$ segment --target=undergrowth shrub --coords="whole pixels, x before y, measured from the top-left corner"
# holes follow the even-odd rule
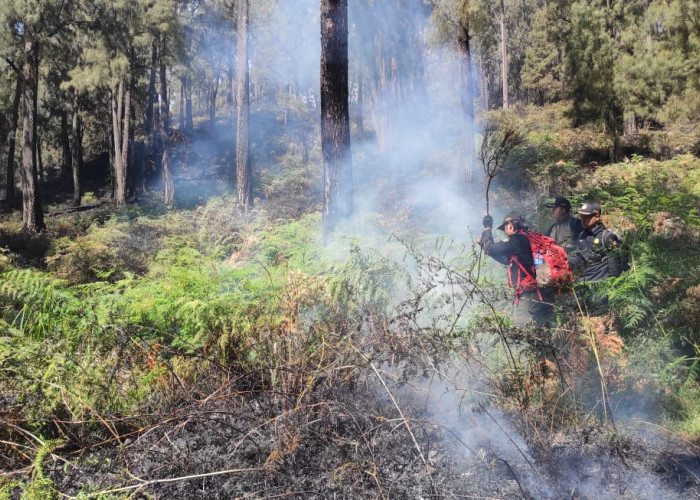
[[[263,172],[261,179],[265,199],[264,206],[265,210],[271,219],[294,219],[310,212],[318,211],[323,203],[322,179],[315,163],[304,160],[295,155],[287,155],[280,158],[279,171],[274,172],[270,171]]]
[[[143,220],[139,220],[127,223],[111,219],[103,225],[91,227],[85,235],[72,239],[64,237],[53,240],[51,255],[46,259],[49,270],[53,271],[58,277],[65,279],[72,284],[86,283],[102,280],[114,282],[124,278],[127,273],[144,274],[148,269],[149,261],[163,245],[162,240],[170,232],[168,228]]]

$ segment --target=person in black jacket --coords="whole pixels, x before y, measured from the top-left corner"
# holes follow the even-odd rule
[[[594,282],[621,275],[624,269],[623,260],[620,250],[622,242],[616,234],[606,228],[601,220],[601,207],[597,202],[587,201],[578,209],[584,230],[579,235],[575,250],[569,257],[569,265],[576,277],[576,283],[589,283]]]
[[[508,266],[508,276],[509,284],[515,291],[515,297],[511,317],[512,321],[518,325],[523,325],[529,322],[534,321],[540,324],[547,324],[551,318],[552,304],[542,300],[542,294],[537,287],[535,266],[531,244],[529,240],[522,230],[524,225],[522,217],[517,212],[512,212],[505,216],[503,222],[498,228],[506,233],[508,237],[505,241],[495,242],[492,235],[493,218],[487,214],[483,220],[484,228],[479,242],[485,253],[504,265]]]

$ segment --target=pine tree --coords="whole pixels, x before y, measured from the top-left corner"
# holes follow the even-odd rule
[[[248,54],[248,19],[249,11],[248,0],[238,0],[237,11],[237,74],[238,78],[237,91],[237,102],[236,157],[237,204],[240,210],[246,212],[252,205],[251,170],[249,152],[249,132],[248,128],[249,116],[249,77]]]
[[[347,0],[321,0],[321,34],[322,46],[320,82],[321,86],[321,128],[325,186],[325,200],[323,217],[324,235],[327,241],[341,223],[347,222],[353,211],[353,189],[351,163],[349,118],[348,57],[348,21]]]

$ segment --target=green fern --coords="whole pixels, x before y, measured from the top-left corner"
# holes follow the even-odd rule
[[[330,283],[330,286],[333,302],[359,310],[373,309],[378,311],[385,312],[391,301],[392,294],[395,290],[399,268],[394,262],[371,249],[362,249],[357,242],[353,241],[350,248],[350,255],[344,264],[334,269],[334,276]]]
[[[15,328],[35,338],[42,338],[48,335],[59,334],[75,330],[84,317],[82,303],[75,295],[66,289],[62,281],[53,279],[41,272],[27,269],[10,271],[0,274],[0,302],[4,307],[5,320]]]

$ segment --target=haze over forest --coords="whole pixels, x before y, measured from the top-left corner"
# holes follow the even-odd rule
[[[700,4],[695,0],[4,0],[0,7],[0,498],[270,498],[287,495],[297,498],[688,498],[700,494],[700,58]],[[484,254],[477,243],[487,211],[496,221],[516,209],[536,232],[552,224],[551,200],[562,195],[576,208],[589,199],[602,204],[602,220],[622,241],[631,269],[587,289],[577,284],[557,294],[555,322],[545,327],[519,327],[508,317],[514,300],[503,266]],[[605,298],[605,311],[587,310],[583,295]]]

